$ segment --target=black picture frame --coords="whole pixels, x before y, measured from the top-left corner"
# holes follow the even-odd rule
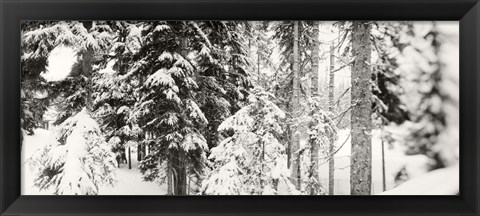
[[[0,215],[198,215],[479,215],[479,157],[479,131],[480,41],[480,5],[477,0],[175,0],[24,0],[0,0],[1,29],[0,54],[0,206]],[[442,20],[460,20],[460,196],[455,196],[20,196],[20,189],[20,48],[20,20],[236,20],[244,20]]]

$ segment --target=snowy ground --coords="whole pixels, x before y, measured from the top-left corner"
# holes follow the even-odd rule
[[[406,156],[398,147],[391,149],[389,149],[387,144],[385,144],[385,160],[386,182],[386,189],[389,190],[395,187],[394,178],[396,173],[404,166],[405,166],[411,178],[418,176],[420,176],[426,172],[426,164],[429,159],[422,155],[410,156]],[[336,143],[336,147],[339,148],[345,141],[345,143],[335,156],[335,181],[334,186],[335,195],[350,195],[350,155],[351,147],[349,135],[350,130],[340,130]],[[383,191],[382,178],[382,164],[381,149],[380,130],[374,130],[372,140],[372,194],[380,193]],[[328,162],[320,165],[320,172],[322,185],[327,189],[328,187]]]
[[[99,195],[162,195],[166,194],[166,185],[160,185],[155,182],[146,182],[142,181],[142,176],[140,172],[137,168],[136,154],[132,154],[132,169],[128,169],[127,164],[121,164],[121,167],[117,171],[117,182],[114,187],[108,186],[101,187],[99,191]],[[41,191],[34,186],[34,174],[29,169],[27,160],[35,151],[49,140],[51,132],[41,129],[35,130],[35,135],[31,136],[25,136],[23,145],[22,146],[22,163],[21,178],[22,182],[21,193],[23,195],[53,195],[53,190],[45,190]]]
[[[142,181],[142,176],[137,167],[135,148],[132,151],[132,169],[128,169],[127,164],[121,164],[121,166],[117,171],[117,179],[118,181],[114,187],[107,186],[101,187],[99,195],[162,195],[166,194],[166,186],[153,182],[146,182]],[[398,148],[389,149],[387,145],[385,148],[386,184],[388,190],[392,190],[396,194],[394,187],[394,176],[402,166],[406,166],[411,179],[420,176],[418,181],[422,181],[425,171],[425,165],[428,159],[424,156],[407,156]],[[34,177],[33,172],[30,171],[26,160],[40,147],[50,139],[51,132],[43,129],[37,129],[34,136],[25,136],[22,152],[22,195],[49,195],[53,194],[53,190],[47,190],[41,191],[33,185]],[[350,194],[349,171],[350,173],[350,145],[349,130],[340,130],[336,145],[338,149],[345,141],[345,143],[335,156],[335,195],[346,195]],[[372,194],[379,194],[383,191],[382,186],[382,172],[381,149],[380,130],[373,131],[372,150]],[[320,172],[322,184],[327,188],[328,182],[328,161],[320,165]],[[406,185],[407,189],[399,191],[408,194],[421,194],[419,190],[411,189],[411,183],[406,182],[400,186]],[[450,178],[453,186],[458,185],[458,173],[456,178]],[[391,193],[382,193],[387,195]]]

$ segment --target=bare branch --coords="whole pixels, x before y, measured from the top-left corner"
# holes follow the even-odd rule
[[[355,57],[353,58],[351,58],[353,59],[349,62],[336,69],[335,69],[330,73],[334,73],[339,71],[353,63],[355,61]]]
[[[343,97],[351,88],[350,86],[349,88],[348,88],[342,93],[334,104],[335,105],[337,105],[337,107],[340,101]]]

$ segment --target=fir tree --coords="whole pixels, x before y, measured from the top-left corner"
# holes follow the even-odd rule
[[[225,194],[234,195],[253,195],[286,193],[288,194],[297,193],[289,179],[289,172],[286,166],[286,161],[285,148],[277,139],[283,132],[279,123],[279,118],[285,118],[285,113],[281,110],[271,101],[274,96],[259,89],[255,89],[249,97],[250,104],[240,110],[232,116],[225,120],[219,127],[219,131],[227,131],[234,135],[223,140],[220,145],[212,149],[212,152],[209,158],[214,160],[213,169],[202,185],[202,193],[213,195]],[[286,191],[280,191],[280,185],[283,185]]]
[[[113,185],[115,181],[115,176],[116,164],[115,157],[103,137],[99,126],[94,119],[93,120],[85,107],[79,113],[63,122],[56,132],[56,138],[39,150],[31,159],[32,163],[36,166],[37,177],[34,184],[41,189],[54,188],[55,195],[95,195],[99,193],[99,187],[106,184]]]

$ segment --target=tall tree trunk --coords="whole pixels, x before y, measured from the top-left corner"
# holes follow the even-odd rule
[[[352,52],[355,59],[352,69],[351,84],[352,88],[351,95],[352,106],[351,117],[351,160],[350,175],[351,195],[367,195],[371,194],[371,164],[372,160],[371,143],[371,137],[372,123],[371,119],[372,109],[370,82],[371,78],[371,70],[370,66],[371,52],[370,31],[371,27],[369,23],[361,21],[354,21],[352,32]]]
[[[297,122],[299,115],[299,90],[300,92],[299,85],[299,21],[294,21],[294,30],[293,61],[293,81],[292,112],[293,122]],[[297,133],[298,127],[292,124],[291,131],[291,139],[292,145],[291,143],[292,165],[292,176],[291,176],[293,183],[297,189],[300,189],[301,183],[300,158],[298,154],[299,147],[299,138]]]
[[[334,113],[334,63],[335,59],[334,52],[334,47],[332,44],[330,47],[330,62],[329,75],[328,96],[328,107],[330,113]],[[329,168],[329,195],[333,195],[334,193],[334,182],[335,162],[334,158],[335,144],[335,139],[334,134],[329,134],[329,143],[330,141],[329,150],[329,155],[330,155],[328,160]]]
[[[180,148],[178,152],[177,151],[176,169],[177,173],[177,177],[175,183],[176,192],[174,193],[177,195],[186,195],[187,185],[187,173],[186,150]],[[187,59],[188,51],[188,39],[186,36],[182,36],[180,43],[181,42],[180,52],[183,57],[183,58]],[[197,74],[195,74],[195,80],[197,80]]]
[[[319,51],[320,47],[319,40],[319,22],[315,20],[314,24],[313,29],[314,44],[312,52],[312,60],[311,83],[311,94],[314,98],[318,99],[319,92],[319,88],[318,86],[319,82],[318,78],[319,68]],[[315,179],[318,184],[320,184],[320,179],[318,171],[319,169],[318,165],[319,161],[319,142],[312,142],[310,148],[310,154],[311,164],[310,175]],[[317,193],[321,192],[316,189],[318,188],[312,188],[310,192],[311,195],[319,194]],[[312,112],[318,112],[318,108],[317,108]]]

